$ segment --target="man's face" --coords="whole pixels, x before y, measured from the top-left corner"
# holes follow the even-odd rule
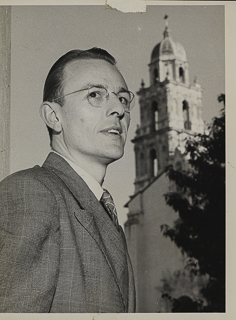
[[[125,112],[121,103],[113,92],[117,93],[124,88],[128,88],[123,78],[116,68],[105,60],[91,59],[89,60],[79,60],[71,62],[65,67],[64,74],[64,95],[87,87],[96,86],[102,86],[106,88],[110,94],[108,99],[103,107],[95,107],[90,104],[87,98],[88,92],[87,90],[79,92],[66,96],[64,105],[60,109],[60,113],[62,125],[62,137],[67,150],[71,155],[82,159],[101,163],[106,165],[122,157],[124,152],[124,147],[130,120],[130,114]]]

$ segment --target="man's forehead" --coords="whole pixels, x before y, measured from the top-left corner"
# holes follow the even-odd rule
[[[117,68],[113,65],[105,60],[101,59],[78,59],[70,62],[65,66],[64,73],[64,85],[72,80],[83,81],[87,81],[97,83],[97,81],[107,81],[111,80],[117,83],[119,87],[127,87],[127,86],[123,77]]]
[[[66,75],[71,75],[69,74],[76,75],[78,74],[78,72],[88,71],[87,72],[92,70],[95,71],[96,71],[96,69],[100,71],[101,67],[107,66],[110,68],[118,71],[115,66],[104,60],[100,59],[78,59],[68,62],[64,69]]]

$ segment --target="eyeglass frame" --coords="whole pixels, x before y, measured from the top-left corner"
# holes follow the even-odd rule
[[[93,85],[82,89],[77,90],[72,92],[58,97],[52,100],[52,102],[56,102],[56,100],[58,100],[75,93],[81,92],[87,90],[89,91],[90,89],[95,88],[101,89],[105,89],[107,93],[108,94],[106,96],[108,101],[109,97],[109,93],[111,93],[115,94],[118,99],[117,95],[122,92],[129,93],[131,96],[132,97],[130,101],[129,106],[130,106],[132,101],[134,101],[135,95],[134,93],[128,90],[126,90],[120,91],[116,93],[111,91],[109,92],[107,88],[101,85],[102,86],[97,85]],[[125,112],[130,113],[134,106],[134,103],[133,106],[128,110],[126,109],[124,105],[123,105]],[[86,98],[91,106],[94,107],[90,102],[87,95],[87,97]]]

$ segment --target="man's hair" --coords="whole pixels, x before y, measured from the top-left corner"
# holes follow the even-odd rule
[[[64,87],[63,88],[64,76],[64,70],[67,64],[71,62],[71,61],[82,60],[97,59],[104,60],[115,66],[116,62],[115,58],[103,49],[95,47],[87,50],[73,50],[68,52],[64,55],[59,58],[53,65],[50,70],[45,81],[43,97],[43,101],[53,102],[53,100],[63,95],[63,91]],[[61,98],[56,100],[62,107],[64,103],[64,98]],[[50,127],[47,127],[50,135],[50,139],[52,139],[52,135],[53,131]]]

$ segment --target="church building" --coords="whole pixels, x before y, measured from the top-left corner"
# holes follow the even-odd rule
[[[165,167],[171,164],[176,168],[186,168],[186,160],[184,154],[185,141],[188,136],[204,132],[204,123],[202,119],[202,90],[196,79],[192,85],[189,81],[189,67],[185,50],[182,45],[172,39],[166,15],[163,39],[152,50],[149,66],[150,84],[147,88],[143,81],[138,92],[140,108],[140,125],[132,142],[134,143],[136,175],[135,182],[135,192],[126,205],[129,211],[127,220],[125,224],[125,232],[135,277],[137,300],[137,312],[170,312],[169,302],[162,298],[162,293],[167,291],[173,296],[179,296],[184,294],[185,282],[184,276],[177,282],[178,270],[184,270],[184,258],[180,251],[170,239],[163,236],[161,225],[166,224],[170,226],[178,219],[178,214],[166,204],[164,194],[176,188],[170,181],[165,172]],[[196,284],[193,283],[189,289],[194,297]],[[168,283],[167,279],[172,279],[174,284],[172,288]]]

